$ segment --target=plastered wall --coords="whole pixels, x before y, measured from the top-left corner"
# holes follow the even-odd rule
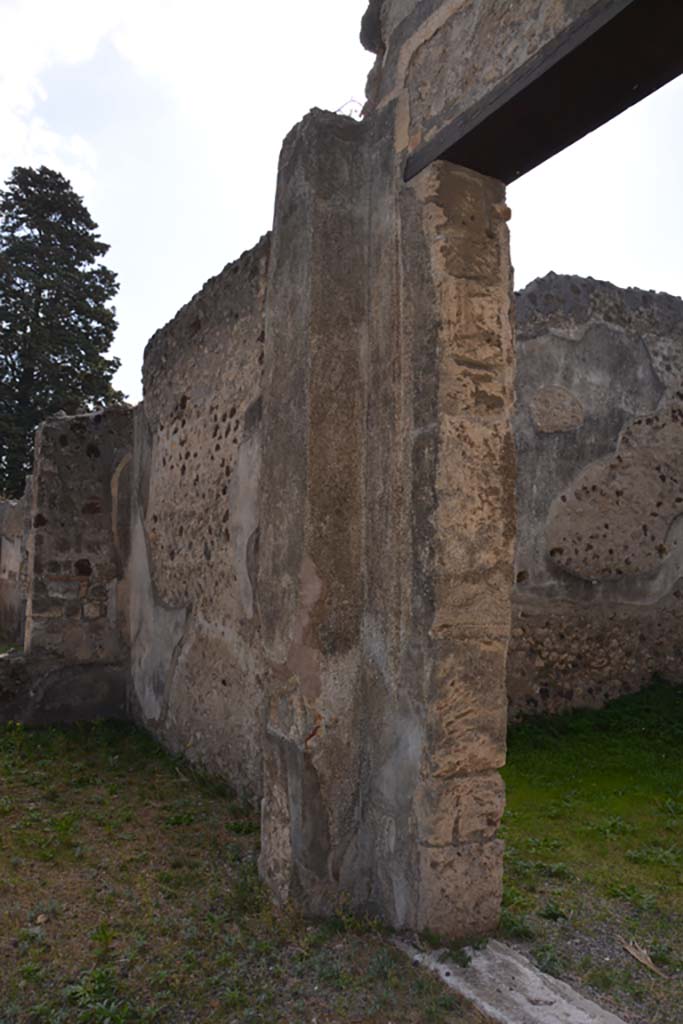
[[[551,274],[527,287],[516,299],[517,369],[514,427],[518,461],[517,494],[518,519],[513,631],[508,664],[508,687],[512,716],[537,711],[555,712],[571,706],[593,705],[648,684],[654,672],[677,679],[683,656],[683,519],[683,299],[634,289],[620,289],[608,283]]]
[[[26,491],[19,501],[0,501],[0,637],[5,643],[18,644],[23,643],[28,572],[27,547],[30,519],[30,507],[31,499],[29,478]]]
[[[149,343],[144,357],[144,403],[136,416],[131,575],[132,697],[137,716],[169,746],[210,770],[227,776],[241,792],[254,798],[260,794],[263,715],[263,672],[254,584],[259,540],[258,498],[261,460],[262,379],[264,356],[264,312],[269,243],[268,237],[213,279]]]

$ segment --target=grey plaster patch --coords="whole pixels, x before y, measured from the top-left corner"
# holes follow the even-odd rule
[[[584,413],[582,404],[571,392],[564,388],[555,386],[546,386],[538,389],[530,400],[530,410],[533,422],[537,430],[543,433],[562,432],[575,430],[582,425],[584,418]]]
[[[471,960],[467,967],[461,967],[443,957],[443,950],[424,953],[408,942],[397,939],[396,945],[412,959],[414,963],[425,967],[441,978],[447,986],[471,1003],[493,1024],[624,1024],[623,1020],[582,996],[565,983],[540,971],[527,959],[515,950],[497,941],[491,941],[481,950],[468,949]]]
[[[257,432],[248,436],[239,447],[235,472],[229,488],[230,506],[233,510],[232,515],[232,537],[235,553],[235,571],[237,578],[237,587],[242,608],[247,618],[252,620],[254,613],[253,568],[250,564],[250,554],[259,525],[258,514],[258,493],[261,464],[261,435]]]
[[[130,613],[133,647],[131,672],[134,690],[144,721],[148,725],[159,720],[163,712],[166,685],[173,659],[184,634],[187,612],[185,608],[175,609],[163,607],[155,598],[144,531],[139,515],[135,515],[133,523],[132,553],[130,570],[132,583]]]

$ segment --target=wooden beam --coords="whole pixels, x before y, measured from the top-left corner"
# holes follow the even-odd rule
[[[409,157],[404,172],[407,181],[436,159],[444,159],[509,183],[683,73],[683,0],[600,0],[580,19],[543,48],[476,105],[445,127],[431,140]]]

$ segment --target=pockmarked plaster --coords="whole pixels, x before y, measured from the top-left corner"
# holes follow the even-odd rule
[[[508,667],[508,686],[512,716],[537,711],[553,712],[579,705],[600,706],[604,701],[649,684],[654,674],[677,679],[682,653],[681,630],[683,611],[683,493],[683,299],[586,279],[551,274],[529,285],[516,299],[518,366],[514,425],[518,464],[517,491],[518,517],[513,630]]]
[[[258,495],[260,474],[265,285],[269,254],[268,236],[211,280],[147,345],[143,367],[144,401],[136,415],[133,475],[131,585],[132,705],[135,716],[170,747],[206,769],[226,777],[246,798],[260,797],[264,697],[260,631],[254,592],[259,543]]]

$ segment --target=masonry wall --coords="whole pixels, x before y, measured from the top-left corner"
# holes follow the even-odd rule
[[[137,717],[171,748],[227,778],[245,795],[260,796],[263,717],[263,676],[259,623],[254,588],[259,539],[258,495],[261,458],[262,377],[264,354],[264,309],[269,243],[268,237],[213,279],[149,342],[144,359],[144,403],[136,415],[131,574],[132,696]]]
[[[552,48],[560,34],[598,4],[593,0],[419,0],[371,0],[364,20],[361,38],[365,47],[377,54],[376,64],[369,77],[367,89],[368,110],[373,111],[396,100],[396,135],[404,140],[406,155],[421,147],[455,118],[473,109],[503,83],[513,82],[516,71],[545,47]]]
[[[456,936],[484,932],[498,920],[503,851],[495,836],[504,801],[498,770],[504,759],[506,719],[504,662],[509,631],[515,472],[509,418],[513,379],[507,215],[502,185],[447,165],[436,166],[405,187],[388,118],[366,124],[314,110],[286,139],[281,156],[273,235],[216,277],[151,340],[144,358],[144,402],[136,414],[131,559],[132,708],[137,717],[167,745],[226,778],[246,796],[263,798],[261,872],[277,900],[296,900],[308,913],[331,913],[342,897],[400,927],[431,928]]]
[[[30,517],[30,478],[28,479],[26,493],[17,501],[0,501],[0,637],[5,642],[15,644],[23,643],[27,590],[27,546]]]
[[[132,442],[132,410],[112,408],[100,412],[72,417],[55,417],[43,423],[36,433],[31,509],[27,621],[25,647],[27,655],[52,654],[72,664],[110,664],[127,662],[127,585],[123,571],[128,558],[130,469]]]
[[[295,900],[308,913],[331,913],[342,898],[399,928],[428,929],[459,939],[493,930],[497,922],[502,884],[502,844],[496,837],[504,800],[501,779],[507,721],[506,682],[515,527],[519,523],[515,657],[546,663],[547,631],[564,642],[564,606],[591,617],[600,598],[628,612],[650,606],[662,620],[678,595],[677,466],[679,407],[676,344],[643,305],[571,287],[573,307],[551,297],[537,317],[532,295],[520,303],[523,362],[516,434],[522,464],[519,517],[515,513],[515,454],[511,425],[514,372],[507,210],[502,183],[439,161],[405,184],[405,158],[457,112],[466,111],[591,6],[587,1],[388,0],[371,4],[363,37],[378,54],[365,123],[314,110],[285,139],[280,162],[273,234],[212,280],[151,340],[144,357],[144,403],[135,411],[133,463],[127,413],[49,421],[38,436],[30,564],[28,649],[95,664],[130,652],[130,710],[163,742],[262,802],[261,873],[277,901]],[[128,485],[132,493],[129,545],[122,517]],[[510,676],[522,682],[529,707],[527,663]]]
[[[668,678],[679,679],[683,648],[683,299],[585,279],[551,275],[528,286],[517,298],[517,396],[514,426],[518,465],[517,490],[518,516],[514,618],[508,665],[508,686],[511,714],[558,711],[573,706],[594,705],[649,684],[655,671]]]
[[[267,300],[261,526],[258,585],[268,677],[261,871],[278,899],[295,899],[315,913],[330,912],[341,894],[400,928],[426,928],[458,936],[487,931],[498,919],[503,851],[495,836],[504,801],[498,770],[504,759],[506,716],[504,661],[509,630],[514,500],[513,450],[508,418],[513,389],[510,282],[504,190],[500,184],[443,163],[404,186],[391,128],[392,112],[365,126],[315,110],[287,137],[281,159]],[[279,498],[277,521],[267,512]]]

